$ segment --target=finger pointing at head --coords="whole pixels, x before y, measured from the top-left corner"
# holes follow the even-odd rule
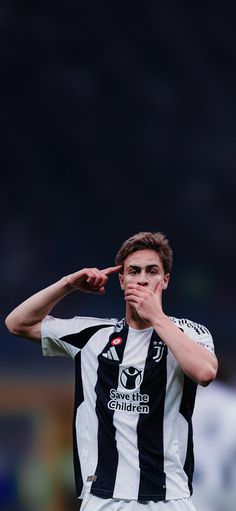
[[[102,270],[100,271],[107,276],[109,276],[114,273],[116,273],[120,271],[122,267],[122,265],[116,265],[118,266],[109,267]]]

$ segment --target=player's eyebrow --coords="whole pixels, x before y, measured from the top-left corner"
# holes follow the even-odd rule
[[[160,266],[159,265],[155,263],[156,264],[150,264],[144,267],[147,269],[151,269],[154,268],[160,269]],[[128,264],[128,268],[134,269],[136,270],[141,269],[141,266],[135,265],[130,264],[129,266]]]

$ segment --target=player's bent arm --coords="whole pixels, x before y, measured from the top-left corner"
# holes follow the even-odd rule
[[[23,302],[18,306],[6,317],[5,322],[6,326],[10,332],[15,335],[37,341],[40,341],[41,337],[41,323],[43,319],[58,302],[69,293],[73,290],[68,284],[68,278],[64,276],[61,280],[38,292]]]
[[[18,336],[28,338],[34,340],[39,341],[41,337],[41,322],[56,304],[68,294],[75,290],[79,290],[92,293],[101,294],[105,293],[105,286],[108,280],[109,276],[121,269],[121,265],[111,267],[101,270],[94,268],[85,268],[62,278],[57,282],[33,295],[13,310],[7,317],[5,321],[7,327],[10,332]]]
[[[215,379],[218,368],[218,363],[215,355],[203,346],[194,341],[191,341],[167,316],[163,315],[161,319],[157,321],[154,327],[158,334],[172,352],[185,374],[202,386],[206,386]]]

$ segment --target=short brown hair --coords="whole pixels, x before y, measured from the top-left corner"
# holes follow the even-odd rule
[[[126,240],[122,245],[117,253],[115,261],[115,265],[123,264],[126,258],[131,254],[137,251],[145,249],[149,249],[153,250],[159,254],[162,262],[165,274],[170,273],[172,267],[173,259],[173,253],[168,241],[165,235],[160,232],[139,232]]]

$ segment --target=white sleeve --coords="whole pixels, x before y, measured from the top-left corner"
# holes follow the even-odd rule
[[[74,358],[80,350],[80,348],[77,343],[73,343],[73,334],[78,334],[87,328],[108,323],[112,325],[118,320],[84,317],[80,317],[76,316],[70,319],[61,319],[50,316],[46,316],[42,322],[41,328],[42,350],[44,356],[68,356]]]
[[[51,316],[47,316],[43,319],[41,327],[42,350],[44,356],[68,356],[74,358],[77,353],[79,349],[70,344],[65,342],[60,338],[66,335],[73,334],[75,331],[75,318],[69,319],[63,319],[55,318]]]
[[[190,338],[194,341],[203,346],[207,349],[213,353],[215,353],[213,340],[211,334],[208,329],[204,326],[187,319],[183,319],[171,318],[176,325]]]

